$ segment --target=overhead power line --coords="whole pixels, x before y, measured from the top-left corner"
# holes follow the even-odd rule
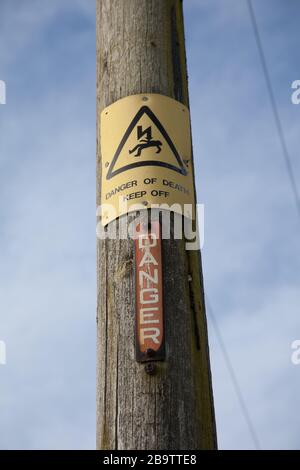
[[[268,68],[263,48],[259,30],[258,25],[252,3],[252,0],[247,0],[248,8],[255,38],[265,78],[276,126],[278,133],[278,135],[282,149],[287,172],[291,188],[295,201],[296,207],[300,221],[300,197],[293,169],[290,155],[287,147],[286,140],[284,134],[283,129],[278,110]]]
[[[218,341],[226,364],[228,369],[229,374],[239,402],[241,410],[246,422],[251,436],[256,450],[260,450],[261,448],[260,443],[247,406],[242,391],[229,355],[223,337],[219,328],[217,319],[208,300],[206,295],[206,306],[208,311],[209,317],[213,325],[216,335]]]
[[[295,203],[297,212],[300,220],[300,197],[290,155],[288,149],[278,109],[276,102],[265,55],[263,48],[258,25],[253,7],[252,0],[246,0],[256,42],[270,100],[272,110],[279,139],[283,154],[288,177]],[[261,449],[260,442],[249,412],[243,393],[226,347],[225,341],[221,333],[216,316],[206,296],[206,304],[209,316],[214,328],[216,335],[219,344],[234,388],[244,417],[253,441],[254,445],[257,450]]]

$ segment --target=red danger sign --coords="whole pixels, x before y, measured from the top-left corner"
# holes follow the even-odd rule
[[[140,224],[137,228],[137,237],[135,241],[136,285],[136,357],[139,362],[158,360],[164,359],[164,348],[163,301],[162,266],[162,257],[161,242],[160,225],[159,221],[154,221],[148,224]]]

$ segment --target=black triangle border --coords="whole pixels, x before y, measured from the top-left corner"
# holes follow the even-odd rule
[[[142,106],[134,118],[131,122],[124,135],[117,149],[109,168],[106,178],[108,180],[121,173],[130,169],[143,166],[159,166],[170,169],[179,173],[185,176],[187,175],[187,171],[182,160],[175,147],[171,139],[157,117],[155,115],[148,106]],[[178,163],[180,168],[176,167],[173,165],[164,162],[160,162],[155,160],[151,160],[142,162],[137,162],[123,166],[122,168],[112,171],[120,154],[130,134],[144,113],[147,115],[157,127],[167,142],[171,149]]]

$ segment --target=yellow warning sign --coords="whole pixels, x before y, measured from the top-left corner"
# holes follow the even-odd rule
[[[182,214],[190,218],[194,218],[194,193],[189,110],[181,103],[163,95],[155,94],[142,94],[129,96],[114,103],[102,111],[101,119],[102,185],[101,192],[102,222],[104,226],[123,214],[143,208],[160,207]]]

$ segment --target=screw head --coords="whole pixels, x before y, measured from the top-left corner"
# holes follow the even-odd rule
[[[151,358],[155,356],[155,351],[153,349],[149,348],[150,349],[147,349],[145,353],[147,357]]]
[[[145,365],[145,372],[149,375],[154,375],[156,371],[156,367],[154,363],[153,363],[150,362]]]

